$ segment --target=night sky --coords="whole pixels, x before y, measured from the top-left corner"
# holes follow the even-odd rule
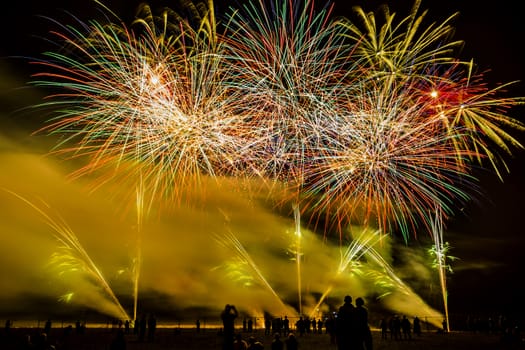
[[[459,258],[454,264],[455,273],[449,279],[449,306],[451,311],[472,312],[476,310],[504,311],[509,310],[525,310],[523,281],[525,236],[523,225],[525,184],[525,152],[516,150],[514,158],[506,157],[510,170],[510,174],[503,174],[503,183],[490,171],[479,171],[478,175],[481,192],[474,195],[474,199],[463,208],[451,222],[447,223],[446,241],[453,247],[451,254]],[[473,58],[481,71],[487,71],[485,76],[489,86],[516,80],[525,81],[524,63],[525,57],[523,14],[520,3],[513,0],[487,1],[465,0],[422,1],[421,9],[429,9],[428,17],[442,20],[459,10],[459,15],[454,21],[456,29],[456,38],[466,41],[460,57],[466,59]],[[63,10],[67,10],[85,21],[97,15],[91,1],[68,1],[64,0],[32,1],[13,1],[1,11],[0,73],[2,77],[0,103],[2,134],[10,136],[14,124],[26,139],[34,126],[42,117],[33,113],[29,116],[15,111],[25,105],[28,100],[20,97],[22,87],[32,71],[23,57],[38,56],[47,45],[42,38],[47,36],[48,22],[38,16],[47,16],[60,19],[64,17]],[[366,10],[374,10],[382,1],[364,1],[341,0],[335,2],[335,13],[351,17],[350,4],[363,6]],[[138,1],[106,1],[109,7],[124,18],[131,18]],[[399,12],[399,17],[404,17],[410,1],[387,1],[392,11]],[[509,96],[525,96],[525,83],[521,82],[509,88]],[[523,121],[524,108],[514,108],[510,114]],[[219,13],[225,9],[226,5],[217,0],[216,4]],[[162,4],[170,5],[170,1],[156,1]],[[525,141],[525,135],[517,135],[519,139]],[[34,100],[39,95],[31,95]],[[0,231],[0,237],[6,233]]]

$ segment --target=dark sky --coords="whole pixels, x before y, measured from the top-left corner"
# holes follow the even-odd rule
[[[481,261],[489,260],[500,265],[495,269],[478,269],[458,268],[458,272],[452,276],[450,284],[450,302],[453,307],[461,307],[466,300],[473,304],[494,304],[496,308],[512,308],[514,303],[520,302],[520,308],[525,309],[521,296],[525,291],[516,286],[525,269],[525,265],[522,252],[525,242],[523,224],[524,206],[525,152],[517,150],[515,158],[507,157],[511,174],[503,174],[503,183],[491,172],[479,173],[481,194],[464,208],[448,226],[450,232],[446,238],[455,249],[451,253],[461,259],[457,266],[469,266]],[[499,83],[525,79],[524,65],[525,55],[523,14],[519,1],[511,0],[490,1],[468,0],[423,0],[421,9],[429,9],[428,17],[442,20],[459,10],[459,17],[455,19],[456,38],[466,41],[461,56],[466,59],[474,58],[481,70],[489,70],[486,74],[487,81],[492,87]],[[98,14],[90,0],[54,0],[42,1],[32,0],[27,1],[11,1],[0,13],[1,36],[0,59],[9,66],[9,74],[18,76],[21,81],[28,80],[25,61],[13,57],[18,56],[37,56],[45,45],[40,37],[47,37],[48,23],[37,16],[41,15],[59,19],[63,17],[63,10],[69,11],[84,21]],[[384,1],[365,1],[340,0],[335,2],[335,13],[349,16],[351,5],[360,5],[371,11]],[[130,18],[139,1],[118,0],[105,2],[108,6],[123,18]],[[399,12],[399,17],[403,17],[412,1],[386,1],[393,11]],[[525,83],[519,83],[508,92],[513,96],[525,96]],[[522,120],[524,108],[512,110],[512,115]],[[15,108],[3,96],[2,101],[2,110]],[[220,12],[226,6],[218,0],[216,4]],[[170,5],[170,1],[156,1],[163,4]],[[519,139],[525,140],[522,134]]]

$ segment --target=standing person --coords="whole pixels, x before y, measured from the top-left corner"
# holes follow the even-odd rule
[[[139,334],[140,322],[140,321],[137,317],[134,321],[133,326],[133,334],[137,335]]]
[[[390,328],[391,332],[391,339],[400,340],[401,340],[401,320],[398,315],[394,315],[390,322],[391,322]]]
[[[147,328],[147,319],[145,314],[143,314],[139,322],[138,334],[139,342],[143,342],[144,340]]]
[[[12,325],[12,321],[9,319],[7,319],[5,323],[5,334],[8,335],[10,334],[10,330]]]
[[[403,338],[406,340],[410,340],[411,338],[411,325],[409,319],[405,316],[407,315],[403,315],[401,322],[401,326],[403,334]]]
[[[336,334],[335,323],[336,321],[334,316],[333,314],[329,316],[325,322],[325,329],[327,334],[329,334],[330,338],[330,344],[336,344]]]
[[[287,336],[289,334],[290,330],[290,322],[287,316],[285,315],[283,322],[283,327],[284,335]]]
[[[265,322],[264,320],[265,328],[265,335],[269,335],[271,331],[271,320],[269,316],[265,316]]]
[[[200,325],[200,321],[198,318],[196,321],[196,332],[199,333],[200,331],[201,323]]]
[[[420,320],[417,315],[414,319],[413,322],[413,330],[415,335],[420,336],[421,334],[421,327]]]
[[[302,316],[301,316],[296,323],[296,330],[298,331],[300,336],[304,336],[304,335],[306,331],[305,322]]]
[[[352,302],[352,297],[347,294],[344,298],[344,303],[339,309],[337,317],[335,321],[336,329],[336,341],[338,350],[346,350],[351,349],[354,338],[354,330],[353,323],[355,308]]]
[[[357,297],[356,302],[354,324],[355,329],[356,345],[355,349],[360,350],[364,349],[369,350],[373,349],[372,337],[370,328],[368,322],[368,311],[365,307],[363,298]]]
[[[154,315],[152,314],[150,314],[148,319],[147,321],[148,337],[148,341],[150,341],[150,342],[154,340],[155,330],[156,332],[157,321]]]
[[[52,321],[49,319],[48,319],[45,324],[44,329],[44,334],[45,332],[47,336],[49,336],[51,332],[52,325]]]
[[[317,322],[317,332],[318,334],[322,334],[323,324],[323,322],[321,318],[319,318]]]
[[[388,323],[385,318],[382,318],[380,323],[381,335],[381,339],[387,339],[388,327]]]
[[[238,313],[234,305],[226,304],[224,309],[221,313],[221,317],[223,324],[223,334],[224,338],[223,347],[224,350],[232,350],[233,348],[234,337],[235,325],[235,320],[238,316]]]

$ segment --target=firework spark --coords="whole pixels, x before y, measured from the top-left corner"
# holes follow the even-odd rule
[[[20,195],[9,190],[3,189],[7,192],[21,200],[41,215],[45,222],[54,232],[54,236],[59,244],[57,251],[52,254],[49,265],[57,270],[60,275],[69,272],[80,273],[87,277],[89,281],[102,289],[113,305],[114,310],[111,311],[120,319],[130,319],[102,272],[89,255],[74,232],[61,217],[54,218],[43,209]],[[69,293],[59,299],[69,302],[73,298],[75,293]]]

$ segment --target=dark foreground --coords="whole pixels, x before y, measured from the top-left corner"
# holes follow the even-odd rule
[[[406,340],[381,339],[380,332],[373,332],[375,350],[389,349],[396,350],[409,350],[414,349],[435,350],[440,349],[476,350],[525,349],[523,341],[516,338],[509,340],[502,339],[501,335],[495,334],[460,332],[453,332],[446,334],[431,332],[424,332],[421,336]],[[139,342],[135,334],[125,334],[126,350],[201,349],[221,349],[222,337],[216,329],[205,329],[198,332],[194,329],[159,328],[153,340]],[[68,332],[64,329],[56,328],[51,330],[48,341],[58,350],[110,350],[110,344],[118,331],[106,328],[98,328],[86,329],[83,334],[78,334],[74,331]],[[40,334],[41,329],[35,328],[12,328],[9,334],[2,333],[0,340],[0,349],[4,350],[19,349],[31,349],[25,344],[28,337],[34,339]],[[299,338],[299,350],[337,350],[336,344],[331,344],[330,337],[326,334],[308,334]],[[272,337],[264,334],[264,330],[258,330],[252,333],[241,333],[246,341],[251,335],[263,343],[265,349],[270,349]]]

